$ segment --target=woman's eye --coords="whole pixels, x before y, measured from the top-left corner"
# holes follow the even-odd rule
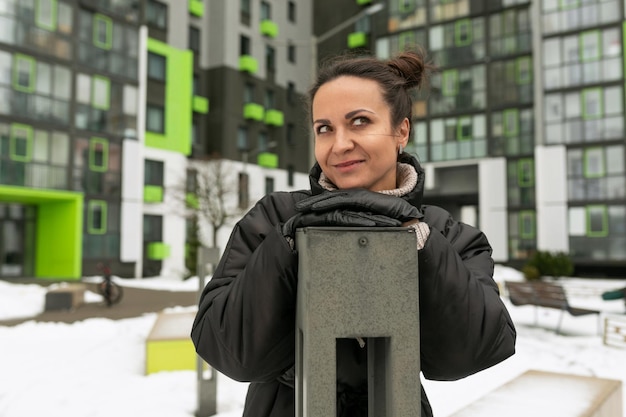
[[[353,124],[353,125],[358,126],[364,125],[368,123],[369,121],[370,120],[365,117],[358,117],[354,119]]]
[[[329,126],[325,125],[320,125],[322,126],[318,126],[316,130],[318,134],[327,133],[329,130]]]

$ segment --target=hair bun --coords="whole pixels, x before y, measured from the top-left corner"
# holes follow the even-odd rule
[[[414,52],[412,51],[408,51],[402,53],[386,62],[392,72],[404,79],[404,84],[407,89],[420,87],[424,81],[428,77],[431,66],[425,62],[425,56],[423,51]]]

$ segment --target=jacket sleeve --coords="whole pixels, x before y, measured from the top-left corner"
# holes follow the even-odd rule
[[[277,194],[292,202],[282,206],[293,207],[292,197],[288,193],[276,193],[263,198],[236,224],[220,261],[212,277],[201,294],[198,311],[192,327],[191,336],[197,352],[205,361],[224,374],[238,381],[270,381],[280,375],[294,362],[295,342],[295,312],[297,277],[297,256],[280,231],[280,224],[289,213],[279,214],[275,209]]]
[[[425,219],[432,231],[424,247],[419,253],[419,266],[421,361],[422,372],[426,378],[438,380],[453,380],[465,377],[496,364],[514,354],[516,333],[513,323],[500,297],[497,285],[493,279],[492,249],[484,234],[471,226],[455,221],[445,210],[432,206],[424,206]]]

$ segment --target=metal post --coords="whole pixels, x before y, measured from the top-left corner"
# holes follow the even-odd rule
[[[337,340],[345,338],[363,338],[366,343],[368,362],[368,416],[373,417],[389,417],[420,416],[421,406],[417,251],[414,230],[407,228],[310,228],[298,229],[296,239],[299,256],[299,268],[296,322],[296,417],[327,417],[336,415],[337,385]]]
[[[217,389],[216,370],[210,366],[199,356],[197,356],[197,407],[195,417],[207,417],[217,414]],[[199,297],[205,286],[205,279],[208,274],[213,272],[213,266],[219,262],[219,249],[200,246],[198,250],[197,275],[199,279],[199,285],[198,294]]]

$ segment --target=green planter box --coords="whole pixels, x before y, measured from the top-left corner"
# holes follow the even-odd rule
[[[243,55],[239,57],[239,70],[253,74],[257,72],[258,68],[258,63],[256,59],[249,55]]]
[[[277,168],[278,166],[278,155],[273,153],[267,152],[263,152],[258,154],[257,160],[257,164],[264,167],[269,168]]]
[[[153,242],[148,245],[147,250],[147,257],[152,260],[162,260],[168,258],[170,255],[170,247],[168,244],[161,242]]]
[[[247,103],[244,105],[243,114],[244,118],[259,121],[264,121],[264,109],[262,105],[255,103]]]
[[[159,202],[163,202],[163,187],[159,186],[151,185],[144,185],[144,202],[150,202],[148,203]]]
[[[278,126],[283,126],[284,122],[284,117],[283,112],[280,111],[275,109],[270,109],[266,111],[265,116],[265,124],[280,127]]]

